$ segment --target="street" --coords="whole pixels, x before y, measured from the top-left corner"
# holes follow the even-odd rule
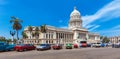
[[[69,49],[55,50],[40,51],[33,50],[31,51],[21,52],[12,51],[6,52],[0,52],[0,59],[120,59],[120,49],[118,48],[81,48],[77,49]]]

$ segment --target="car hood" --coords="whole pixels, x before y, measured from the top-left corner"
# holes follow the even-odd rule
[[[47,46],[36,46],[36,48],[45,48]]]

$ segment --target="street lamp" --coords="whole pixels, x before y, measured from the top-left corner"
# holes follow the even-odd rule
[[[14,39],[15,31],[10,31],[10,35],[12,36],[12,41],[11,39],[13,45],[14,43]]]

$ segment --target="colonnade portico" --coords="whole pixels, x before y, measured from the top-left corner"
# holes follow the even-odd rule
[[[62,43],[73,42],[70,40],[73,40],[73,33],[69,33],[61,32],[57,32],[56,34],[56,38],[58,43]]]

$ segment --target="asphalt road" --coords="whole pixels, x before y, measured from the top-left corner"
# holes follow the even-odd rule
[[[0,59],[120,59],[120,48],[83,48],[79,49],[69,49],[65,50],[67,49],[58,50],[54,50],[40,51],[32,50],[34,51],[19,52],[14,51],[6,52],[0,52]]]

